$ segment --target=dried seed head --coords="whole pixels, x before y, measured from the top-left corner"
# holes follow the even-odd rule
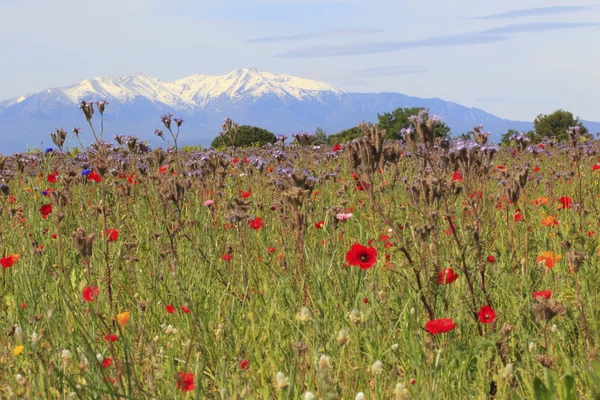
[[[538,302],[531,307],[536,316],[536,322],[545,321],[549,321],[557,315],[566,313],[567,308],[553,299],[547,299],[538,297]]]

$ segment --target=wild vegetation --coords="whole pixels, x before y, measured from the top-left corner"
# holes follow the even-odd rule
[[[400,133],[403,140],[386,140],[386,131],[375,125],[361,125],[362,136],[349,143],[315,148],[310,134],[295,135],[293,145],[285,145],[285,137],[261,147],[181,152],[176,143],[185,121],[163,116],[169,150],[150,149],[134,137],[116,137],[114,143],[105,143],[102,130],[105,103],[80,105],[90,128],[73,130],[77,136],[95,137],[94,145],[79,153],[65,151],[66,131],[53,132],[54,149],[0,158],[0,249],[1,278],[0,325],[0,397],[7,398],[223,398],[338,399],[591,398],[600,394],[598,303],[600,299],[598,279],[600,202],[598,142],[582,139],[578,126],[569,129],[566,142],[544,141],[532,147],[525,136],[516,137],[512,148],[487,144],[487,134],[477,126],[468,139],[453,141],[435,134],[440,119],[421,110]],[[226,121],[220,138],[227,144],[238,129],[232,121]]]

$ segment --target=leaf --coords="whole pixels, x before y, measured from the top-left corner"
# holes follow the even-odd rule
[[[576,383],[574,378],[570,375],[566,375],[563,380],[564,382],[562,394],[561,399],[564,400],[575,400],[577,399],[576,388]]]
[[[536,377],[534,381],[534,394],[535,400],[552,400],[551,392],[546,387],[543,382],[540,378]]]

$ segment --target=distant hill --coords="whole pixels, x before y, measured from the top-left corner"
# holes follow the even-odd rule
[[[1,153],[8,153],[25,150],[27,146],[51,146],[50,131],[61,127],[69,131],[76,126],[81,126],[85,132],[90,130],[78,106],[79,100],[106,100],[110,102],[105,115],[106,138],[116,134],[136,135],[154,144],[159,143],[153,133],[156,128],[162,128],[161,115],[170,112],[185,119],[181,136],[182,143],[208,145],[218,132],[224,118],[230,117],[241,124],[257,125],[278,134],[289,134],[300,131],[313,131],[318,125],[331,134],[352,127],[363,121],[376,121],[378,113],[389,112],[398,107],[427,107],[434,114],[440,115],[455,135],[471,130],[476,125],[483,124],[486,131],[492,131],[492,141],[498,141],[501,135],[509,129],[532,130],[532,122],[506,120],[476,108],[470,108],[436,98],[424,99],[396,93],[353,93],[334,88],[328,84],[281,74],[275,74],[252,68],[236,70],[224,76],[211,76],[195,75],[171,82],[166,82],[139,74],[119,77],[101,77],[90,79],[69,87],[49,89],[0,102],[0,133],[2,140]],[[591,132],[600,132],[600,123],[583,121]]]

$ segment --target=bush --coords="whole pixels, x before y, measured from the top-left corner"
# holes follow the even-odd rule
[[[262,146],[268,143],[276,143],[276,136],[271,132],[263,128],[247,125],[242,125],[237,128],[237,133],[233,136],[233,146],[238,147]],[[211,147],[218,148],[227,147],[232,145],[223,135],[220,135],[215,138],[211,144]]]
[[[342,131],[338,133],[328,136],[327,140],[329,144],[344,143],[349,142],[355,139],[363,136],[364,134],[363,130],[358,127],[354,127]]]

